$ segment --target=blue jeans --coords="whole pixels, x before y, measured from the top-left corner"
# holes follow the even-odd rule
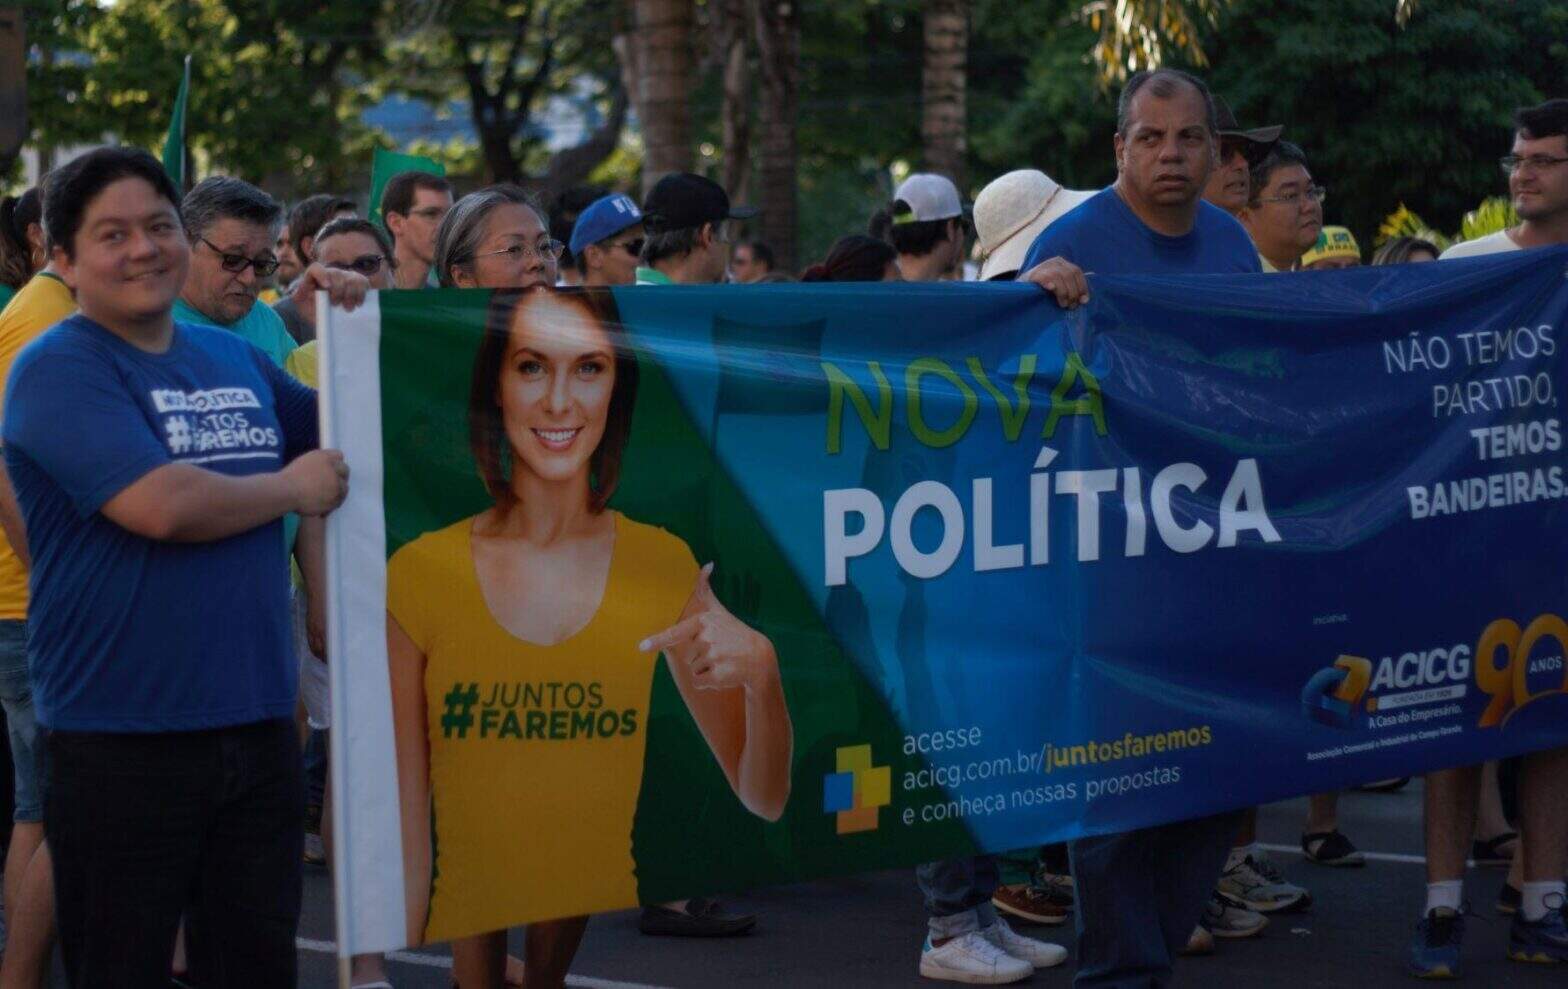
[[[1078,989],[1157,989],[1171,985],[1175,957],[1188,940],[1217,881],[1242,819],[1239,811],[1123,833],[1079,839],[1068,845],[1076,892],[1077,970],[1073,984]]]
[[[996,856],[982,855],[974,857],[925,863],[916,867],[916,879],[925,900],[930,937],[935,939],[952,938],[991,926],[997,918],[991,899],[999,883],[999,872]]]
[[[39,784],[37,729],[27,659],[27,628],[25,620],[0,620],[0,706],[4,709],[13,766],[15,791],[13,821],[20,823],[42,822],[42,796]]]

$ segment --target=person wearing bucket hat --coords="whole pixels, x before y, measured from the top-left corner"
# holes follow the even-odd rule
[[[1360,249],[1351,231],[1343,226],[1324,226],[1315,244],[1300,258],[1302,270],[1326,270],[1358,266],[1362,264]]]
[[[636,284],[711,284],[723,281],[728,268],[730,249],[737,237],[729,221],[750,219],[760,212],[756,207],[733,206],[723,188],[707,178],[689,173],[672,173],[661,178],[645,198],[642,209],[646,237],[642,256],[643,266],[636,270]]]
[[[1035,238],[1051,224],[1093,196],[1094,192],[1066,189],[1042,172],[1030,168],[1007,173],[988,184],[976,198],[973,214],[982,262],[980,280],[1013,280],[1025,255]]]
[[[635,268],[644,243],[643,215],[637,204],[624,194],[611,194],[595,200],[579,215],[570,233],[569,249],[584,286],[631,285],[635,280]]]
[[[1219,155],[1203,194],[1206,200],[1236,216],[1248,203],[1250,192],[1250,169],[1263,160],[1279,141],[1283,127],[1278,125],[1249,129],[1240,128],[1228,104],[1218,95],[1214,99],[1218,127]]]

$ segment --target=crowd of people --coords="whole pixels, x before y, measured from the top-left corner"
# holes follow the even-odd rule
[[[14,772],[14,819],[4,869],[5,944],[0,987],[42,986],[56,941],[73,986],[292,986],[304,863],[331,864],[324,522],[352,483],[341,454],[317,448],[317,294],[353,309],[373,290],[792,282],[766,244],[739,235],[755,213],[699,174],[664,175],[644,197],[571,193],[547,208],[519,187],[496,184],[458,197],[446,178],[416,170],[388,181],[372,224],[347,195],[315,194],[289,209],[241,178],[210,176],[182,196],[154,157],[134,149],[106,146],[73,159],[0,209],[0,380],[4,389],[0,496],[0,688]],[[986,185],[970,208],[949,178],[920,172],[899,183],[891,202],[800,274],[801,282],[937,282],[964,278],[973,257],[981,280],[1033,282],[1066,309],[1090,301],[1093,274],[1285,273],[1360,265],[1363,253],[1348,229],[1324,224],[1327,191],[1281,125],[1244,129],[1198,77],[1165,69],[1135,75],[1121,92],[1114,146],[1117,181],[1105,190],[1067,190],[1040,170],[1015,170]],[[927,863],[914,872],[929,919],[918,970],[930,979],[1001,985],[1068,961],[1065,948],[1012,929],[1076,921],[1076,986],[1167,986],[1179,955],[1214,952],[1215,940],[1257,935],[1271,915],[1311,901],[1259,847],[1255,809],[1038,849],[1026,881],[1005,884],[995,855]],[[1525,961],[1568,961],[1568,749],[1430,774],[1425,781],[1427,897],[1409,948],[1409,971],[1425,978],[1459,975],[1466,861],[1510,868],[1499,910],[1513,915],[1509,954]],[[1568,99],[1519,110],[1503,166],[1519,225],[1448,249],[1407,236],[1380,245],[1372,264],[1406,264],[1568,243]],[[562,985],[588,919],[530,924],[523,959],[507,955],[505,930],[453,942],[454,978],[463,989]],[[759,920],[704,898],[645,906],[640,929],[654,937],[743,935]],[[1326,867],[1359,867],[1365,858],[1339,826],[1335,793],[1312,797],[1300,840],[1306,861]],[[390,986],[383,958],[354,958],[355,987]]]

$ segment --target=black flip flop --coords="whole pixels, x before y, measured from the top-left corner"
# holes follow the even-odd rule
[[[1504,853],[1501,846],[1513,842],[1517,850],[1518,832],[1505,831],[1489,839],[1473,841],[1471,858],[1477,867],[1508,867],[1512,864],[1513,852]]]

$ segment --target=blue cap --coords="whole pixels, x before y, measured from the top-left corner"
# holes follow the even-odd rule
[[[624,194],[612,194],[594,201],[579,216],[570,235],[569,248],[573,255],[579,255],[586,246],[600,242],[632,226],[642,222],[642,212],[634,201]]]

